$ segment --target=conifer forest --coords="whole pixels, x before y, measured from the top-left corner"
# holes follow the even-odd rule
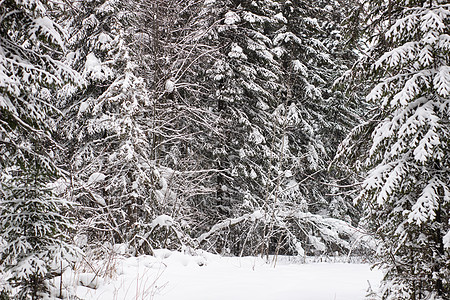
[[[80,263],[103,258],[119,245],[127,257],[153,255],[162,249],[194,253],[200,251],[231,257],[360,257],[383,271],[381,286],[367,299],[450,300],[450,2],[441,0],[0,0],[0,275],[0,299],[83,299],[63,292],[62,273]],[[50,283],[57,276],[62,281],[55,292]]]

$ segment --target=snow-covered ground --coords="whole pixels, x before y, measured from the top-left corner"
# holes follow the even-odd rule
[[[155,255],[108,260],[108,267],[111,278],[103,279],[93,273],[79,273],[65,272],[64,277],[64,290],[83,299],[121,300],[127,299],[182,300],[253,300],[291,300],[307,299],[318,300],[340,300],[364,299],[370,284],[375,290],[383,274],[376,270],[371,271],[368,264],[328,263],[311,263],[303,264],[292,262],[282,258],[275,265],[260,258],[250,257],[223,257],[206,253],[194,256],[166,250],[158,250]],[[99,265],[97,272],[107,270]],[[55,283],[59,287],[57,279]]]

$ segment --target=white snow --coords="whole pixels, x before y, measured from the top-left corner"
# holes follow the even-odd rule
[[[308,68],[298,60],[294,60],[293,59],[292,64],[294,71],[299,71],[303,76],[307,76],[308,74]]]
[[[87,73],[91,73],[92,71],[92,77],[95,78],[96,78],[100,79],[104,77],[101,74],[101,63],[99,59],[92,53],[91,53],[86,56],[85,71]]]
[[[111,41],[112,40],[111,37],[110,37],[104,33],[100,33],[99,38],[98,36],[98,41],[103,44],[105,44]]]
[[[55,27],[59,29],[57,24],[55,23],[46,16],[42,17],[39,17],[35,19],[34,20],[35,26],[37,26],[52,40],[58,44],[61,48],[61,49],[65,49],[65,44],[61,36]],[[38,30],[37,27],[36,30]]]
[[[443,240],[444,248],[450,248],[450,229],[444,237]]]
[[[74,274],[67,271],[64,275],[65,288],[82,299],[91,300],[129,299],[184,300],[275,300],[279,299],[288,300],[306,299],[325,300],[352,300],[363,299],[369,286],[376,289],[382,276],[381,271],[373,270],[366,264],[328,263],[319,263],[299,264],[282,257],[278,258],[278,263],[274,265],[273,258],[267,262],[261,258],[251,257],[223,257],[203,252],[198,252],[193,256],[180,252],[165,250],[155,250],[155,256],[144,256],[122,259],[115,262],[116,274],[110,278],[104,279],[95,277],[92,273]],[[55,278],[55,286],[59,286],[59,279]]]
[[[284,17],[282,13],[277,13],[279,14],[274,15],[274,17],[273,17],[275,20],[280,22],[281,23],[288,23],[287,19]]]
[[[422,194],[413,206],[411,211],[408,216],[408,221],[411,223],[415,223],[419,226],[424,223],[428,220],[434,220],[436,215],[435,212],[437,208],[438,204],[438,196],[435,191],[439,188],[438,182],[432,179],[427,186],[423,190]]]
[[[326,250],[326,246],[325,244],[321,242],[320,238],[317,237],[312,235],[309,235],[308,238],[309,242],[314,246],[314,248],[320,251],[324,251]]]
[[[174,222],[172,217],[167,215],[160,215],[153,220],[151,226],[153,228],[157,226],[165,227],[169,227],[173,225]]]
[[[249,140],[253,142],[258,145],[266,141],[264,137],[261,133],[257,128],[254,128],[251,134],[250,135]]]
[[[257,104],[257,107],[264,111],[268,110],[270,107],[267,103],[261,100],[259,100]]]
[[[92,289],[96,289],[101,285],[103,280],[98,276],[94,273],[83,273],[78,275],[79,284],[82,286],[88,287]]]
[[[53,190],[56,194],[61,194],[65,192],[70,185],[69,181],[68,183],[64,178],[59,178],[59,179],[53,182],[47,184],[46,187]]]
[[[228,54],[229,57],[232,58],[240,58],[245,59],[248,57],[243,53],[243,49],[240,46],[233,42],[231,50]]]
[[[175,89],[175,83],[173,78],[168,79],[165,83],[165,91],[168,93],[172,93]]]
[[[298,242],[295,244],[297,252],[299,256],[303,257],[305,256],[305,252],[300,242]]]
[[[105,199],[100,195],[92,192],[92,195],[94,199],[98,204],[102,206],[106,206],[107,205]]]
[[[238,14],[232,11],[230,11],[225,14],[225,16],[224,23],[228,25],[234,25],[236,23],[240,22],[241,19],[240,18]]]
[[[80,116],[85,112],[86,112],[90,105],[89,101],[84,101],[86,102],[82,102],[79,107],[78,116]]]
[[[90,185],[97,182],[101,182],[105,180],[106,176],[106,175],[102,174],[104,173],[95,172],[91,174],[88,180],[88,185]]]
[[[96,80],[103,80],[109,78],[112,74],[112,70],[101,62],[95,55],[94,53],[89,53],[86,57],[85,68],[84,66],[83,76],[87,77],[88,76]]]
[[[436,74],[433,80],[434,87],[437,91],[442,97],[448,97],[450,94],[450,67],[448,66],[442,66]]]

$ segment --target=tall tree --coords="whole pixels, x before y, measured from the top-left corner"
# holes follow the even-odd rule
[[[449,242],[450,232],[449,215],[450,207],[449,154],[450,114],[449,98],[450,88],[449,25],[450,5],[445,1],[365,1],[367,12],[367,34],[363,38],[368,41],[370,46],[358,72],[375,83],[366,99],[377,106],[368,122],[356,128],[344,143],[340,155],[354,157],[355,148],[364,151],[357,159],[361,162],[359,170],[365,171],[365,177],[360,194],[357,199],[365,208],[367,225],[377,238],[382,242],[377,252],[380,263],[385,269],[382,293],[383,299],[448,299],[450,295],[450,246]],[[364,137],[370,138],[364,142]]]
[[[166,199],[165,206],[168,212],[178,224],[183,224],[183,230],[189,231],[193,235],[197,232],[204,230],[214,217],[214,206],[210,203],[214,196],[214,176],[217,172],[217,167],[209,155],[211,148],[211,141],[216,141],[221,135],[218,129],[220,122],[211,107],[212,100],[205,96],[210,88],[210,83],[207,79],[207,68],[215,58],[218,46],[214,44],[205,43],[205,39],[210,33],[212,25],[207,22],[209,16],[201,13],[203,2],[194,0],[179,2],[161,0],[155,1],[141,2],[142,20],[145,25],[140,28],[148,36],[141,43],[146,54],[145,67],[141,68],[150,79],[153,96],[157,100],[154,111],[156,118],[155,126],[160,132],[154,132],[154,141],[157,146],[155,161],[167,171],[161,172],[169,174],[166,181],[176,199]]]
[[[83,227],[100,241],[132,243],[137,251],[148,252],[153,247],[177,247],[186,242],[181,224],[193,224],[191,218],[197,215],[194,197],[210,192],[205,183],[211,175],[209,171],[203,169],[199,151],[195,152],[192,145],[194,139],[214,128],[210,123],[209,113],[199,101],[202,87],[200,76],[193,74],[194,65],[199,73],[200,58],[207,56],[209,49],[198,43],[198,37],[202,35],[195,13],[198,5],[195,1],[187,1],[182,4],[164,0],[152,1],[92,1],[75,4],[78,9],[77,14],[66,20],[70,28],[73,51],[70,56],[73,66],[85,77],[89,87],[75,96],[65,105],[66,117],[60,121],[62,138],[72,150],[65,159],[73,174],[76,201],[83,204],[82,215],[85,221]],[[167,233],[165,228],[155,228],[153,221],[163,214],[172,223]],[[201,147],[201,141],[196,146]]]
[[[328,212],[328,203],[323,194],[327,190],[322,187],[327,163],[333,155],[332,148],[337,146],[337,141],[328,138],[330,131],[343,135],[352,118],[351,111],[327,115],[341,98],[331,91],[332,82],[344,70],[347,62],[338,48],[334,54],[327,50],[322,41],[332,44],[326,32],[341,20],[326,17],[333,8],[320,9],[314,1],[248,1],[236,3],[231,1],[213,1],[204,6],[218,21],[214,35],[209,36],[210,40],[219,40],[222,47],[217,60],[209,72],[212,79],[212,97],[217,103],[215,109],[221,120],[224,139],[218,141],[213,154],[223,172],[217,176],[217,205],[222,209],[222,218],[227,218],[198,239],[207,244],[206,237],[218,243],[222,247],[238,254],[282,251],[288,253],[303,252],[304,247],[309,253],[348,249],[348,245],[336,232],[344,232],[330,217],[342,217],[353,213],[351,206],[342,201],[344,208],[337,207],[332,214]],[[213,239],[213,235],[227,232],[227,242],[222,244],[224,236]],[[335,33],[335,41],[339,40],[339,32]]]
[[[155,166],[152,160],[154,148],[151,143],[152,109],[153,102],[145,81],[139,74],[137,61],[137,49],[132,46],[136,41],[137,21],[137,11],[131,8],[133,1],[88,1],[81,3],[73,3],[73,14],[64,20],[69,28],[71,52],[68,56],[70,63],[84,78],[88,87],[75,95],[64,104],[65,117],[59,121],[60,134],[59,138],[69,150],[61,155],[62,162],[71,174],[71,185],[73,200],[81,204],[78,216],[81,220],[78,233],[89,233],[90,238],[89,242],[101,242],[122,243],[129,242],[147,226],[157,214],[154,194],[155,188]],[[139,248],[140,241],[133,244]]]
[[[211,145],[211,156],[221,172],[216,177],[217,181],[215,205],[219,221],[229,218],[236,218],[241,221],[228,228],[231,232],[229,240],[224,243],[218,238],[216,247],[238,254],[265,251],[270,234],[264,217],[254,219],[254,223],[247,223],[247,218],[240,218],[244,215],[248,217],[255,211],[261,211],[267,217],[274,197],[273,190],[277,184],[278,168],[283,139],[281,129],[273,113],[275,109],[282,100],[280,96],[285,88],[281,83],[281,69],[272,50],[273,46],[272,38],[275,31],[283,26],[283,18],[280,17],[281,5],[275,1],[260,1],[236,3],[229,1],[206,2],[204,10],[211,18],[210,24],[214,24],[213,31],[206,37],[221,46],[216,59],[208,72],[211,83],[209,90],[210,98],[214,100],[214,104],[211,108],[218,115],[222,136]]]
[[[53,21],[51,6],[41,1],[2,1],[0,8],[0,162],[0,234],[8,245],[1,250],[0,263],[12,271],[11,282],[20,287],[20,297],[38,299],[45,290],[44,280],[51,276],[52,271],[58,270],[73,249],[68,243],[67,229],[71,227],[70,222],[65,216],[67,202],[55,196],[54,183],[63,172],[53,163],[53,155],[58,147],[52,137],[56,117],[61,113],[57,108],[57,102],[83,83],[75,71],[62,62],[65,46],[65,34],[60,25]]]
[[[297,168],[291,169],[296,176],[296,180],[302,183],[300,187],[300,198],[306,199],[309,212],[322,214],[343,219],[357,221],[357,212],[350,202],[338,197],[329,197],[334,181],[327,167],[335,153],[338,145],[348,131],[360,120],[355,107],[355,103],[333,88],[335,80],[345,72],[356,59],[356,53],[344,45],[342,23],[345,14],[349,8],[349,4],[342,1],[286,1],[283,7],[283,11],[286,18],[286,28],[275,36],[274,41],[283,66],[284,82],[288,91],[285,105],[290,107],[288,115],[295,116],[295,121],[287,125],[287,133],[291,150],[297,159],[296,163],[289,163]]]

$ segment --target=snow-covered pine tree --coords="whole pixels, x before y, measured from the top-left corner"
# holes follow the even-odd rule
[[[88,243],[125,243],[137,238],[133,244],[137,249],[142,244],[138,237],[151,226],[153,218],[158,215],[155,182],[159,180],[153,159],[154,147],[151,142],[152,124],[152,99],[144,79],[139,75],[136,50],[130,44],[136,43],[137,13],[132,1],[88,1],[73,4],[73,14],[65,21],[69,29],[71,53],[67,56],[72,65],[84,78],[88,87],[73,97],[64,105],[65,117],[59,121],[60,137],[69,151],[61,157],[71,175],[71,194],[74,200],[81,205],[77,216],[80,220],[78,234],[88,234],[89,238]]]
[[[58,146],[52,137],[55,116],[61,113],[56,107],[58,99],[65,96],[83,82],[77,73],[61,61],[65,48],[65,34],[60,25],[53,21],[51,6],[42,1],[2,1],[0,8],[0,181],[0,234],[7,245],[0,254],[0,263],[10,269],[12,275],[9,281],[20,287],[19,298],[38,299],[47,288],[43,280],[53,277],[52,273],[59,270],[64,260],[68,260],[73,249],[66,241],[70,222],[65,213],[68,203],[62,199],[56,197],[52,187],[62,171],[53,163],[53,154]],[[58,90],[64,86],[68,89]]]
[[[383,299],[450,299],[450,226],[449,222],[450,202],[450,162],[448,158],[450,131],[449,119],[450,111],[450,58],[449,54],[450,44],[449,28],[450,6],[447,1],[363,1],[368,10],[367,31],[363,37],[370,46],[360,71],[368,81],[374,79],[375,83],[366,99],[375,104],[376,109],[368,122],[355,128],[342,145],[339,155],[354,158],[355,149],[364,150],[353,165],[366,173],[358,200],[364,205],[368,227],[381,242],[377,252],[380,263],[385,269],[382,293]],[[369,137],[369,141],[364,141],[364,137]]]
[[[21,167],[11,168],[1,174],[2,178],[2,187],[0,207],[0,234],[7,243],[6,247],[2,248],[1,259],[2,265],[6,266],[13,275],[9,279],[13,287],[19,287],[19,292],[17,296],[20,299],[39,299],[49,291],[49,287],[45,280],[61,274],[70,262],[75,258],[76,251],[71,242],[69,231],[72,227],[71,222],[64,213],[72,206],[64,199],[56,196],[51,181],[55,179],[57,174],[49,168],[42,168],[38,159],[24,156],[25,161],[21,162]]]
[[[176,247],[184,243],[181,225],[189,227],[193,217],[202,219],[196,212],[197,203],[193,200],[196,196],[210,193],[210,189],[205,187],[211,172],[203,169],[202,151],[203,141],[201,134],[215,131],[208,111],[203,108],[202,96],[201,63],[211,49],[199,44],[198,40],[203,34],[203,27],[198,30],[196,9],[199,5],[194,1],[179,3],[163,0],[153,1],[94,1],[75,4],[79,13],[67,21],[71,28],[73,52],[70,56],[74,66],[87,79],[88,87],[84,92],[77,95],[66,106],[67,117],[60,124],[68,143],[67,147],[73,149],[68,158],[73,175],[75,197],[85,208],[83,212],[85,228],[97,241],[132,242],[138,251],[150,252],[152,247]],[[153,221],[162,214],[170,217],[169,239],[164,226],[156,228]]]
[[[315,7],[313,2],[292,1],[257,1],[234,4],[227,1],[206,1],[205,7],[219,22],[209,40],[219,40],[223,47],[217,61],[208,72],[213,80],[212,98],[217,102],[215,110],[219,116],[224,138],[218,141],[213,155],[224,172],[217,177],[217,207],[222,208],[222,220],[197,239],[208,247],[214,247],[237,254],[254,254],[264,252],[305,253],[304,247],[309,254],[330,251],[348,250],[351,246],[343,237],[350,226],[327,216],[327,202],[321,194],[317,171],[325,171],[326,161],[333,154],[333,150],[324,148],[324,140],[327,145],[336,147],[337,142],[327,137],[327,129],[342,133],[347,125],[350,113],[343,112],[339,119],[325,115],[337,100],[331,89],[332,81],[343,71],[344,59],[336,63],[330,59],[331,55],[319,39],[329,39],[326,30],[339,22],[325,17],[327,11]],[[345,213],[339,217],[344,218],[350,205],[333,209]],[[312,17],[322,16],[321,21]]]
[[[285,174],[285,178],[281,180],[277,190],[278,214],[284,221],[282,225],[288,233],[294,236],[284,245],[284,249],[304,249],[308,255],[334,251],[347,252],[358,243],[354,234],[355,229],[350,224],[358,220],[358,213],[348,199],[332,195],[333,185],[326,183],[334,180],[326,168],[335,152],[339,142],[352,125],[356,123],[357,117],[354,109],[342,94],[332,89],[334,80],[345,71],[355,58],[355,54],[342,44],[340,23],[348,7],[346,3],[331,1],[282,1],[282,15],[285,20],[285,25],[277,31],[273,38],[274,50],[282,68],[282,83],[286,91],[283,101],[274,112],[276,119],[283,131],[285,137],[283,159],[279,164],[280,171]],[[368,247],[368,239],[354,248],[365,251]],[[337,219],[346,220],[347,224]]]
[[[277,183],[278,174],[276,168],[279,152],[274,150],[282,145],[282,136],[279,125],[274,122],[273,112],[281,100],[282,91],[280,67],[272,51],[273,46],[272,37],[276,30],[282,27],[283,21],[279,16],[281,5],[275,1],[259,1],[235,3],[228,1],[205,1],[205,13],[209,14],[212,20],[213,30],[207,37],[210,43],[215,42],[221,47],[216,60],[208,72],[211,82],[209,93],[215,104],[212,108],[218,115],[222,135],[212,146],[211,155],[221,173],[217,174],[217,188],[215,206],[218,219],[235,218],[242,221],[235,224],[230,229],[230,238],[226,241],[219,241],[224,237],[219,237],[213,241],[201,240],[207,244],[218,242],[214,247],[237,254],[262,252],[267,250],[268,232],[265,222],[271,207],[270,202],[274,195],[270,195]],[[256,211],[263,212],[252,222],[246,222],[248,218],[240,218],[244,215],[249,216]]]
[[[285,105],[289,107],[288,117],[295,120],[288,125],[287,131],[291,150],[297,159],[296,163],[288,163],[296,168],[291,170],[295,174],[297,182],[302,182],[296,201],[307,201],[308,211],[348,220],[357,219],[357,214],[354,208],[347,200],[326,196],[332,189],[326,181],[333,181],[327,167],[336,150],[339,143],[345,135],[357,122],[358,117],[353,106],[340,92],[333,90],[333,82],[352,64],[357,55],[343,45],[341,22],[345,13],[348,8],[348,4],[334,1],[287,1],[282,8],[287,21],[286,28],[275,36],[274,41],[283,66],[284,82],[288,91]]]

